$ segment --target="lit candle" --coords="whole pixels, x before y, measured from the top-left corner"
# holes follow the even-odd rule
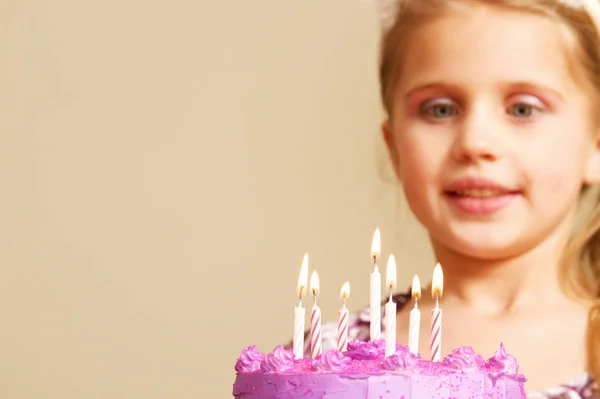
[[[310,320],[311,324],[311,332],[310,336],[311,342],[311,356],[313,359],[320,355],[322,351],[321,322],[321,311],[317,304],[317,298],[319,294],[319,280],[317,272],[313,271],[310,281],[310,290],[314,299],[314,303],[312,308]]]
[[[387,266],[386,277],[386,285],[389,295],[389,300],[385,306],[385,356],[388,357],[395,353],[396,349],[396,305],[393,299],[393,292],[396,287],[396,264],[394,256],[390,255]]]
[[[337,343],[337,351],[343,352],[347,350],[348,338],[348,333],[349,311],[346,306],[346,302],[350,294],[350,286],[349,282],[345,282],[342,287],[340,293],[343,303],[343,305],[339,312],[338,330]]]
[[[431,361],[438,362],[441,360],[441,347],[442,325],[442,310],[439,306],[439,302],[442,296],[443,290],[443,272],[440,264],[438,263],[434,270],[432,284],[432,295],[435,300],[435,306],[432,311],[431,328],[431,342],[430,347],[431,357]]]
[[[381,338],[381,275],[378,268],[377,261],[380,255],[380,232],[377,228],[373,238],[371,254],[374,266],[374,270],[370,277],[370,340],[377,340]]]
[[[304,292],[307,286],[308,274],[308,254],[305,254],[303,260],[297,287],[297,292],[299,300],[298,306],[294,310],[294,325],[293,348],[294,355],[296,359],[302,359],[304,352],[304,341],[305,319],[305,310],[302,305],[302,300]]]
[[[410,352],[416,355],[419,353],[419,342],[420,324],[421,314],[418,308],[418,302],[421,296],[421,290],[419,278],[416,274],[413,279],[411,294],[414,301],[414,308],[410,311],[409,330],[409,344],[408,344]]]

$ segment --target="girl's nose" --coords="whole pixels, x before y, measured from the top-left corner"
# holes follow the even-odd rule
[[[499,156],[499,147],[497,144],[496,135],[497,125],[498,121],[494,121],[493,115],[481,109],[468,113],[460,123],[456,132],[452,150],[452,155],[455,160],[461,163],[475,163],[483,161],[489,162],[496,160]]]

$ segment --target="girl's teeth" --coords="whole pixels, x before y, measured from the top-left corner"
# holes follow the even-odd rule
[[[480,198],[492,197],[500,195],[501,193],[500,191],[492,189],[464,189],[466,190],[462,190],[455,192],[459,196],[464,196]]]

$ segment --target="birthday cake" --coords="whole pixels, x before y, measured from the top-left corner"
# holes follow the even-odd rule
[[[234,398],[263,399],[409,399],[413,398],[460,399],[522,399],[526,397],[524,387],[525,377],[519,374],[516,359],[505,351],[503,346],[487,361],[467,346],[455,350],[440,362],[433,362],[412,354],[406,346],[397,344],[395,353],[385,358],[385,340],[378,340],[369,342],[355,341],[348,343],[347,351],[342,352],[335,350],[326,351],[314,359],[296,359],[292,351],[279,346],[270,353],[262,354],[254,345],[243,350],[235,366],[237,374],[233,388]]]

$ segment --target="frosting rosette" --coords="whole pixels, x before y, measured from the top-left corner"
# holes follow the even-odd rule
[[[415,355],[411,353],[407,347],[401,346],[397,348],[395,353],[388,357],[383,361],[382,366],[384,369],[392,371],[401,369],[405,369],[417,366],[420,359],[420,357]]]
[[[357,360],[383,360],[385,356],[385,340],[378,340],[366,342],[355,340],[348,344],[348,349],[346,355],[352,359]]]
[[[275,372],[287,371],[293,368],[295,362],[294,355],[291,350],[287,350],[281,345],[279,345],[270,353],[265,356],[263,362],[261,363],[260,370],[266,373]]]
[[[240,373],[247,372],[252,372],[260,370],[261,364],[266,356],[258,350],[253,344],[242,351],[236,363],[235,368],[236,372]]]
[[[501,344],[500,347],[493,357],[488,360],[485,366],[489,371],[507,374],[518,374],[518,364],[515,357],[507,353],[503,344]]]
[[[314,360],[313,364],[316,369],[326,371],[341,371],[343,370],[352,363],[352,359],[341,352],[336,350],[328,350],[321,354],[318,358]]]
[[[462,347],[455,350],[445,358],[443,362],[446,367],[457,370],[468,371],[474,371],[481,370],[485,365],[485,360],[479,355],[470,347]]]

